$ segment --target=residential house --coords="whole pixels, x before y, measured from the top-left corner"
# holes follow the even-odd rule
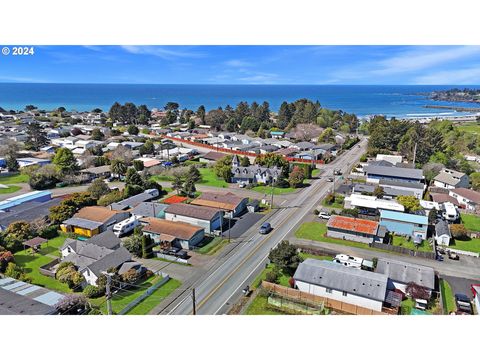
[[[459,202],[457,203],[462,207],[466,208],[467,210],[474,211],[478,211],[480,203],[480,192],[475,191],[471,189],[462,188],[453,189],[449,190],[449,195]]]
[[[394,165],[395,165],[402,162],[402,156],[400,155],[395,155],[381,154],[377,154],[376,157],[376,161],[385,161],[389,162]]]
[[[131,265],[136,265],[139,263],[132,261],[132,256],[125,247],[119,247],[114,250],[85,241],[70,239],[66,239],[64,245],[60,248],[61,252],[61,262],[70,262],[74,264],[77,269],[85,278],[85,285],[91,285],[96,286],[98,278],[106,271],[114,268],[118,270],[122,265],[128,262],[135,263]],[[140,273],[142,271],[139,267]]]
[[[419,169],[399,167],[395,166],[386,166],[370,165],[365,166],[364,168],[367,178],[367,182],[372,183],[378,183],[382,180],[390,180],[407,182],[416,183],[422,183],[424,179],[423,170]]]
[[[102,165],[104,166],[93,167],[81,170],[81,173],[87,174],[90,178],[92,180],[98,178],[109,178],[111,175],[110,165]]]
[[[329,237],[365,243],[371,243],[375,241],[382,242],[386,234],[386,229],[377,222],[369,220],[333,215],[330,218],[327,224],[327,231],[326,235]]]
[[[407,285],[412,282],[427,289],[430,294],[435,288],[435,274],[433,268],[397,260],[380,258],[378,259],[375,271],[378,274],[382,274],[388,276],[388,289],[391,290],[400,291],[405,294]]]
[[[285,133],[284,131],[270,131],[270,133],[271,137],[275,139],[279,139],[284,137]]]
[[[386,275],[376,273],[362,270],[329,261],[312,259],[307,259],[300,263],[293,277],[295,282],[295,287],[303,292],[335,300],[369,309],[381,312],[386,296],[388,279]]]
[[[35,165],[43,166],[51,163],[51,160],[32,157],[23,157],[21,158],[17,158],[17,161],[20,168]]]
[[[210,163],[214,163],[219,160],[226,156],[226,154],[212,151],[202,155],[199,160],[201,162]]]
[[[469,188],[469,177],[464,173],[449,169],[442,169],[438,175],[434,179],[434,186],[444,188],[450,189],[463,188]]]
[[[426,241],[427,237],[428,221],[428,216],[405,213],[387,210],[380,210],[380,224],[386,227],[389,232],[414,238],[420,238]]]
[[[444,220],[439,220],[435,225],[435,238],[437,245],[448,246],[450,243],[452,237],[451,234],[449,227],[448,222]]]
[[[188,204],[179,203],[170,205],[165,211],[165,219],[172,221],[179,221],[204,228],[206,233],[210,234],[221,227],[223,222],[223,211],[213,208]]]
[[[205,235],[205,230],[201,227],[182,222],[178,222],[155,218],[146,218],[141,220],[146,223],[142,230],[144,234],[148,235],[158,244],[162,247],[167,247],[165,248],[173,247],[185,249],[192,249],[202,241]]]
[[[214,208],[218,209],[223,211],[226,217],[230,217],[231,218],[236,217],[242,214],[246,211],[246,206],[248,202],[248,198],[238,196],[230,192],[225,193],[215,192],[203,192],[200,196],[192,201],[191,204],[196,205]]]
[[[415,196],[416,195],[414,191],[410,191],[406,190],[398,189],[391,187],[382,187],[383,193],[382,199],[393,199],[399,196]],[[352,194],[373,195],[377,186],[376,184],[370,184],[354,183],[352,190]]]
[[[111,204],[110,207],[111,210],[116,210],[118,211],[131,209],[139,204],[153,199],[159,196],[159,192],[158,189],[148,189],[141,193]]]
[[[101,206],[89,206],[81,209],[71,218],[63,222],[61,226],[62,231],[75,233],[82,236],[91,237],[107,230],[107,228],[129,217],[129,213],[128,212],[112,210]]]
[[[130,210],[130,214],[142,217],[165,218],[165,211],[169,206],[168,204],[164,204],[155,202],[141,202],[132,209]]]
[[[363,195],[359,194],[353,194],[344,198],[344,207],[347,209],[352,209],[356,208],[370,210],[381,210],[383,209],[403,212],[405,210],[403,205],[394,200],[380,199],[374,196]]]
[[[414,196],[418,199],[422,199],[425,189],[425,184],[418,182],[403,181],[399,180],[385,179],[379,179],[378,185],[384,189],[385,192],[388,189],[394,189],[399,191],[406,192]]]

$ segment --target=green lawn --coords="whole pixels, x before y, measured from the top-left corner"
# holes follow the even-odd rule
[[[27,175],[18,174],[16,175],[0,176],[0,184],[12,184],[27,183],[29,180],[29,176]]]
[[[253,187],[251,190],[258,192],[263,194],[270,195],[272,194],[272,186],[267,186],[260,185]],[[288,187],[290,188],[283,188],[273,187],[273,193],[274,195],[278,195],[287,194],[294,192],[299,189]]]
[[[16,192],[21,189],[21,187],[16,185],[10,185],[6,188],[0,188],[0,194],[8,194]]]
[[[30,249],[20,251],[14,254],[15,263],[25,268],[27,276],[32,279],[32,283],[38,285],[54,290],[62,292],[69,292],[71,291],[66,284],[61,283],[55,279],[47,276],[42,275],[39,271],[40,267],[54,260],[51,256],[45,256],[48,254],[56,256],[60,256],[59,248],[64,242],[68,235],[59,231],[59,236],[58,236],[47,241],[49,242],[41,245],[40,252],[32,255]]]
[[[204,243],[197,249],[195,251],[200,254],[207,255],[212,255],[219,251],[224,246],[229,243],[229,242],[228,238],[215,237],[209,241],[208,240]]]
[[[245,313],[247,315],[287,315],[289,314],[273,307],[269,306],[268,301],[268,297],[264,294],[258,294],[248,307]]]
[[[470,238],[472,239],[464,240],[460,240],[456,239],[452,241],[452,242],[449,246],[449,248],[478,253],[480,253],[480,238]]]
[[[342,197],[336,196],[336,200],[332,203],[327,203],[325,198],[322,202],[322,205],[326,207],[338,209],[343,209],[343,204],[344,198]]]
[[[456,307],[454,298],[452,290],[448,282],[441,278],[440,283],[440,290],[442,295],[443,301],[443,305],[445,314],[450,314],[453,310],[453,312],[456,311]]]
[[[30,250],[23,251],[23,250],[14,254],[15,263],[25,268],[26,275],[30,278],[32,284],[39,285],[55,291],[66,293],[71,292],[67,285],[58,281],[54,278],[42,275],[39,271],[40,267],[54,260],[53,258],[44,255],[50,252],[49,248],[42,248],[40,253],[30,254]]]
[[[202,176],[202,181],[198,183],[200,184],[214,187],[227,188],[228,186],[224,179],[219,179],[216,175],[213,168],[198,168],[199,171]]]
[[[302,260],[304,260],[310,258],[320,260],[325,260],[332,261],[333,259],[333,257],[332,256],[324,255],[317,255],[301,252],[300,251],[299,255]]]
[[[315,177],[319,175],[321,171],[320,169],[316,168],[312,170],[312,177]]]
[[[265,280],[267,272],[268,272],[274,268],[274,264],[268,264],[266,268],[256,277],[252,284],[252,288],[256,289],[257,288],[261,285],[262,281]],[[290,287],[289,280],[291,276],[282,272],[278,280],[278,284],[286,287]]]
[[[480,232],[480,217],[475,215],[469,214],[461,214],[461,219],[466,228],[467,229],[474,232]]]
[[[430,252],[433,250],[431,246],[428,241],[424,240],[421,245],[417,248],[413,241],[413,240],[408,241],[405,237],[397,235],[394,235],[393,238],[392,245],[399,246],[409,249],[419,251]]]
[[[130,315],[142,315],[147,314],[164,299],[177,288],[181,285],[181,282],[175,279],[170,279],[167,283],[163,285],[140,303],[130,310],[127,314]],[[113,294],[112,301],[112,309],[114,313],[118,313],[136,298],[145,292],[148,287],[161,280],[162,276],[153,276],[148,279],[139,285],[142,288],[133,287],[129,289],[119,291],[118,293]],[[90,299],[91,303],[100,307],[100,311],[105,315],[107,312],[105,298],[101,297],[96,299]]]
[[[466,123],[458,126],[457,127],[459,130],[467,132],[467,133],[480,134],[480,125],[479,125],[476,123]]]
[[[369,248],[368,244],[352,241],[340,239],[330,238],[325,236],[326,232],[326,224],[318,222],[305,222],[307,223],[302,223],[300,227],[296,230],[295,235],[296,237],[306,239],[323,242],[325,242],[354,247],[363,248]],[[379,248],[374,250],[380,250]]]

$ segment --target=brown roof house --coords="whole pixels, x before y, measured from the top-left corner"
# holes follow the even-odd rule
[[[449,189],[449,195],[456,199],[460,205],[460,206],[464,207],[469,210],[479,212],[480,208],[480,192],[475,191],[470,189],[462,188],[455,189]]]
[[[145,218],[141,221],[146,224],[142,230],[145,235],[149,235],[155,242],[163,247],[173,247],[187,249],[192,249],[203,240],[205,233],[204,228],[186,223],[155,218]]]
[[[66,232],[72,232],[82,236],[91,237],[107,230],[107,228],[129,217],[129,212],[111,210],[107,208],[99,206],[89,206],[81,209],[71,218],[63,222],[61,229]]]
[[[211,233],[221,227],[223,220],[223,211],[215,208],[194,205],[181,203],[170,205],[165,211],[165,219],[171,221],[184,222],[196,226],[204,227],[206,233]]]
[[[200,206],[209,207],[225,211],[225,215],[232,218],[240,215],[246,211],[246,206],[248,202],[248,198],[238,196],[230,192],[225,193],[213,192],[204,192],[197,198],[192,201],[191,204]]]

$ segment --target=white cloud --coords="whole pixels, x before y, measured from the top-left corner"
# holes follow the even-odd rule
[[[249,67],[253,65],[249,62],[238,59],[233,59],[228,61],[227,61],[224,63],[226,66],[238,68],[236,67]]]
[[[476,55],[480,55],[480,47],[476,46],[459,46],[461,47],[447,48],[443,47],[435,48],[429,47],[406,51],[390,58],[381,61],[377,64],[377,68],[372,71],[372,74],[385,75],[411,72],[429,68],[450,62],[467,58]]]
[[[471,85],[480,83],[480,67],[475,67],[473,68],[468,68],[456,70],[442,71],[435,72],[418,77],[414,79],[415,84],[432,85],[444,85],[448,84],[457,85]]]
[[[195,51],[191,51],[175,47],[171,47],[167,48],[159,46],[141,46],[128,45],[124,46],[120,47],[131,54],[149,55],[159,57],[168,60],[175,58],[199,58],[207,56],[205,53]]]
[[[0,81],[6,82],[10,82],[29,83],[46,83],[49,81],[42,79],[27,77],[19,77],[5,76],[1,76],[0,74]]]

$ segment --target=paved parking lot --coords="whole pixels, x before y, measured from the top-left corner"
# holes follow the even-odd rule
[[[230,230],[230,237],[235,239],[240,237],[259,221],[259,220],[263,218],[265,214],[259,213],[247,213],[239,217],[234,219],[234,223]],[[228,224],[227,229],[223,232],[223,236],[228,237]]]

